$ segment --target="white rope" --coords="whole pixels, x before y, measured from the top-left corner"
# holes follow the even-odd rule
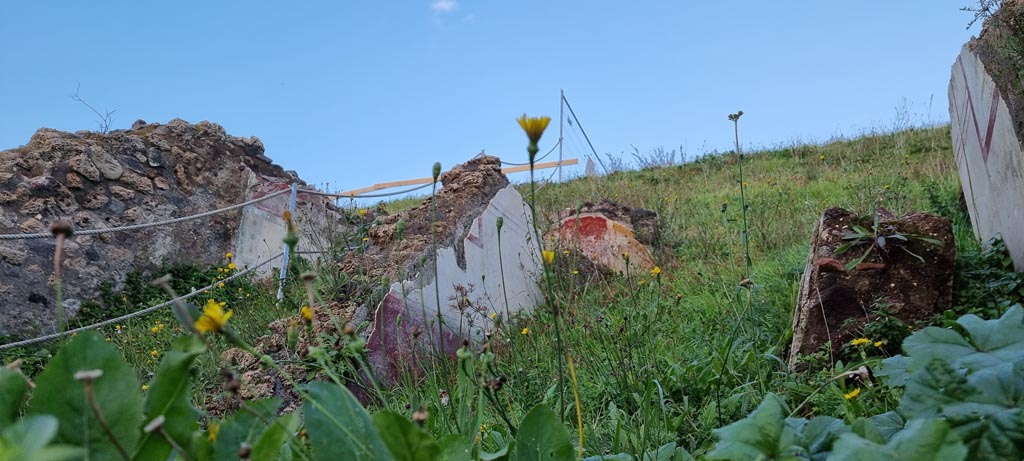
[[[169,225],[210,216],[254,204],[290,192],[290,188],[278,191],[262,197],[226,207],[193,215],[175,218],[163,221],[117,227],[97,229],[74,230],[72,235],[93,235],[138,230],[153,227]],[[53,234],[49,232],[41,233],[11,234],[0,234],[0,240],[34,239],[45,238],[52,238]]]
[[[0,345],[0,350],[29,345],[49,341],[63,336],[97,328],[116,323],[149,313],[164,307],[169,306],[179,301],[183,301],[210,290],[222,283],[228,282],[257,269],[281,257],[283,253],[278,254],[255,265],[238,272],[226,278],[182,296],[135,312],[89,325],[69,330],[59,333],[54,333],[30,339],[18,341],[6,344]]]
[[[330,193],[313,190],[300,189],[299,192],[314,195],[336,198],[348,198],[352,199],[359,198],[378,198],[399,195],[423,189],[430,186],[435,183],[432,182],[411,188],[389,193],[369,194],[350,194]]]

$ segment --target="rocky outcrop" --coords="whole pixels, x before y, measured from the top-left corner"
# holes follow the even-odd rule
[[[269,162],[260,139],[229,136],[221,126],[206,121],[194,125],[177,118],[164,125],[138,121],[129,129],[104,134],[89,132],[68,133],[44,128],[37,131],[27,145],[0,152],[0,234],[45,232],[52,220],[68,220],[76,230],[103,228],[154,222],[208,211],[242,202],[298,180],[295,175]],[[197,220],[132,232],[73,237],[65,245],[63,272],[65,303],[70,315],[81,300],[93,297],[102,282],[120,283],[129,271],[152,271],[167,263],[181,262],[214,263],[222,261],[225,253],[236,249],[243,211],[236,210]],[[54,239],[0,240],[0,300],[4,307],[0,319],[0,335],[27,336],[54,330],[53,263]]]
[[[638,208],[632,208],[605,200],[597,203],[584,203],[579,209],[573,208],[565,209],[559,214],[556,227],[547,233],[545,237],[549,247],[563,251],[575,252],[603,272],[625,274],[642,274],[656,267],[648,245],[655,245],[659,237],[658,217],[655,212]]]

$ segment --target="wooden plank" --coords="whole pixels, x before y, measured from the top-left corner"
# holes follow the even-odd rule
[[[336,194],[342,197],[348,197],[378,190],[413,185],[427,184],[433,181],[432,177],[420,178],[378,183],[373,185],[346,191]],[[510,167],[501,169],[503,173],[513,173],[527,171],[530,169],[529,165]],[[561,164],[557,161],[539,163],[534,165],[534,170],[538,170],[556,167]],[[578,164],[578,159],[566,159],[561,162],[562,166],[569,166]]]
[[[519,166],[505,168],[501,169],[503,173],[512,173],[529,171],[531,166],[527,165]],[[537,170],[558,167],[560,163],[557,161],[551,161],[553,162],[539,163],[534,165],[534,170]],[[566,159],[561,162],[561,166],[569,166],[578,164],[578,159]]]

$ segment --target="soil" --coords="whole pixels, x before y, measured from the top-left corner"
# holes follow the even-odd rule
[[[822,345],[830,340],[834,348],[861,336],[865,325],[878,318],[873,309],[879,302],[889,304],[893,315],[909,326],[926,321],[952,307],[956,249],[951,226],[946,218],[913,212],[897,219],[882,208],[878,212],[882,217],[881,226],[892,225],[901,233],[922,235],[940,240],[944,245],[938,246],[912,238],[904,244],[890,244],[883,250],[876,250],[853,270],[845,270],[844,265],[864,254],[868,245],[858,246],[840,255],[835,253],[851,223],[858,223],[870,229],[871,224],[840,208],[832,208],[824,212],[815,229],[794,317],[794,336],[790,352],[790,366],[795,367],[797,354],[805,355],[817,352]],[[924,261],[919,260],[903,249],[922,257]]]

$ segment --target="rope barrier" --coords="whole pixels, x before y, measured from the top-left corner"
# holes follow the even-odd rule
[[[560,139],[548,152],[539,158],[535,159],[534,163],[538,163],[549,155],[560,145],[562,141]],[[501,164],[505,165],[514,166],[523,166],[530,165],[530,162],[522,163],[515,163],[511,162],[501,161]]]
[[[327,197],[338,198],[378,198],[399,195],[423,189],[432,185],[434,183],[428,183],[414,187],[390,193],[368,194],[357,194],[349,195],[334,193],[323,192],[314,190],[300,189],[300,192],[307,194]]]
[[[278,254],[259,263],[236,273],[226,278],[182,296],[135,312],[89,325],[73,329],[60,333],[53,333],[30,339],[18,341],[6,344],[0,345],[0,350],[2,350],[49,341],[67,335],[98,328],[126,320],[152,312],[161,308],[169,306],[179,301],[183,301],[191,298],[199,294],[210,290],[222,283],[228,282],[257,269],[281,257],[283,253]]]
[[[181,222],[197,219],[233,210],[264,201],[282,194],[289,193],[291,189],[284,189],[256,199],[222,208],[201,213],[162,221],[117,227],[98,229],[74,230],[74,235],[93,235],[137,230],[174,224]],[[45,238],[52,238],[53,234],[49,232],[42,233],[10,234],[0,234],[0,240],[34,239]]]

